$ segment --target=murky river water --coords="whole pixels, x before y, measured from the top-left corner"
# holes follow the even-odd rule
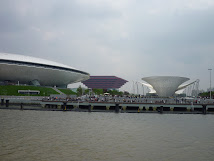
[[[31,111],[7,110],[0,110],[0,161],[12,160],[19,161],[29,161],[33,160],[44,161],[104,161],[151,161],[184,161],[188,160],[201,161],[214,161],[214,115],[203,115],[161,114],[115,113],[98,113],[76,112]]]

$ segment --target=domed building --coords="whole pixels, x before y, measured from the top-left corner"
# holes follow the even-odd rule
[[[66,65],[51,61],[34,57],[14,54],[4,53],[0,53],[0,81],[3,82],[7,82],[25,84],[46,86],[67,87],[68,84],[79,82],[89,79],[90,76],[89,73],[82,71]]]

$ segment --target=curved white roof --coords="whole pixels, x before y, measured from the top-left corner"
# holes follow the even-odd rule
[[[51,61],[34,57],[21,55],[5,53],[0,53],[0,81],[6,81],[13,82],[13,83],[18,81],[22,84],[32,84],[34,80],[35,81],[39,82],[40,85],[45,86],[55,86],[62,87],[67,86],[67,84],[78,82],[86,80],[90,77],[89,73],[84,72],[66,65]]]
[[[52,61],[47,60],[39,58],[37,58],[30,56],[20,55],[14,54],[4,53],[0,53],[0,61],[1,59],[4,60],[19,61],[23,62],[27,62],[40,64],[49,65],[61,67],[72,69],[78,70],[74,68],[63,64]]]

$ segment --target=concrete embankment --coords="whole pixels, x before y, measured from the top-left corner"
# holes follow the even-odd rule
[[[214,114],[214,104],[165,104],[143,103],[126,103],[104,102],[77,102],[55,101],[51,101],[29,100],[5,100],[1,99],[1,104],[0,108],[3,109],[12,109],[31,110],[35,110],[56,111],[68,111],[89,112],[106,112],[127,113],[145,113],[176,114],[180,113],[181,114]]]

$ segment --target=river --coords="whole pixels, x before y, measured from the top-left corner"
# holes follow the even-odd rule
[[[214,115],[190,114],[161,114],[129,113],[118,113],[92,112],[94,113],[82,112],[42,111],[24,110],[6,110],[0,109],[0,160],[3,161],[55,161],[157,161],[187,161],[191,160],[198,161],[214,161]]]

